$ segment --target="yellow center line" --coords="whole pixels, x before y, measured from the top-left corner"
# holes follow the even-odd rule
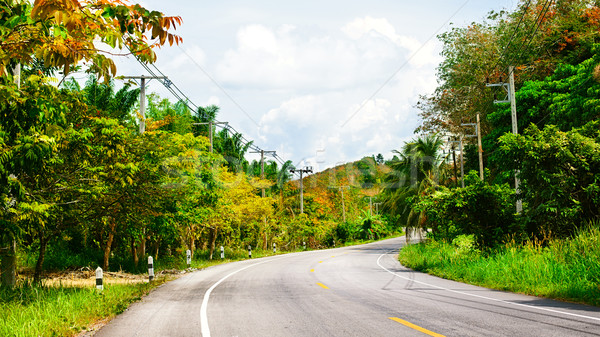
[[[324,289],[329,289],[327,286],[321,283],[317,283],[317,285],[318,285]]]
[[[310,272],[314,272],[315,270],[316,269],[311,269]]]
[[[319,261],[319,263],[323,263],[323,261]]]
[[[402,324],[406,326],[421,332],[430,336],[437,337],[445,337],[445,336],[428,330],[423,328],[404,320],[394,317],[390,317],[388,318],[392,320]]]

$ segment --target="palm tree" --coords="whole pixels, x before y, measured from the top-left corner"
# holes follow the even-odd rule
[[[292,175],[290,170],[295,168],[291,160],[288,160],[283,164],[281,168],[277,173],[276,185],[275,185],[280,195],[280,209],[283,209],[284,205],[284,187],[286,183],[292,179]]]
[[[426,226],[425,214],[415,212],[411,207],[410,200],[433,192],[439,181],[441,167],[444,161],[441,155],[441,148],[443,143],[440,137],[434,135],[430,135],[405,143],[401,151],[393,150],[396,155],[388,164],[392,171],[386,175],[384,187],[384,208],[389,212],[397,216],[398,223],[405,225],[407,242],[410,242],[412,232],[421,232]]]
[[[233,172],[247,171],[248,163],[244,156],[252,145],[253,141],[245,143],[242,134],[239,133],[229,134],[228,129],[224,129],[218,132],[214,140],[214,145],[215,151],[221,154],[225,159],[227,161],[226,166]]]
[[[73,78],[64,82],[63,85],[66,89],[82,93],[86,104],[106,113],[112,118],[116,119],[123,123],[127,123],[133,121],[131,113],[138,101],[140,89],[130,89],[130,85],[126,84],[115,93],[114,86],[114,82],[102,83],[98,81],[97,77],[92,75],[88,79],[82,89],[78,82]]]
[[[211,121],[214,122],[216,121],[216,118],[220,109],[218,106],[214,105],[203,107],[199,107],[197,112],[193,119],[195,123],[207,123]],[[208,123],[203,125],[194,125],[193,130],[194,136],[202,135],[208,137],[209,137],[209,127]],[[214,129],[215,126],[213,124],[213,135],[215,130]]]

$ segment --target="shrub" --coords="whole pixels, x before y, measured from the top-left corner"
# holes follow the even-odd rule
[[[504,241],[508,235],[521,234],[521,227],[517,224],[514,212],[514,191],[507,185],[491,185],[480,180],[476,173],[472,171],[466,179],[467,183],[465,188],[449,189],[441,186],[435,193],[420,197],[413,206],[414,211],[425,213],[428,227],[432,229],[432,237],[439,240],[446,240],[450,242],[460,235],[473,235],[477,244],[483,247],[492,247]]]
[[[520,169],[521,184],[520,188],[525,207],[524,214],[528,223],[529,231],[535,235],[550,234],[560,237],[568,237],[580,226],[586,222],[600,217],[600,135],[597,130],[600,125],[600,121],[593,121],[580,128],[565,132],[561,131],[555,126],[548,126],[541,130],[533,125],[526,130],[524,135],[506,134],[500,138],[501,150],[505,160],[505,169]]]

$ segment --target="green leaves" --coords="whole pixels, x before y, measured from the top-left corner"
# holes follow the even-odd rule
[[[545,232],[560,236],[568,235],[585,222],[600,217],[600,197],[598,188],[600,173],[600,144],[597,130],[600,125],[600,121],[593,121],[580,128],[565,132],[561,131],[555,126],[547,126],[541,130],[533,125],[522,135],[508,134],[500,138],[501,150],[507,168],[519,170],[522,183],[520,195],[526,204],[525,215],[534,234]]]
[[[508,185],[492,185],[481,181],[474,170],[466,177],[467,187],[450,189],[442,187],[435,193],[419,197],[413,206],[416,212],[424,212],[427,218],[427,223],[433,231],[432,236],[436,239],[441,239],[451,241],[462,235],[474,235],[477,244],[482,247],[492,247],[503,242],[510,235],[520,235],[521,232],[514,216],[514,192]]]

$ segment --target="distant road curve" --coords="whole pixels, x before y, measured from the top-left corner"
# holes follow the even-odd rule
[[[360,246],[296,253],[243,261],[213,267],[193,273],[163,285],[98,331],[94,336],[380,336],[600,336],[600,308],[574,304],[491,290],[442,279],[405,268],[397,262],[397,253],[404,243],[404,238],[396,238]]]

